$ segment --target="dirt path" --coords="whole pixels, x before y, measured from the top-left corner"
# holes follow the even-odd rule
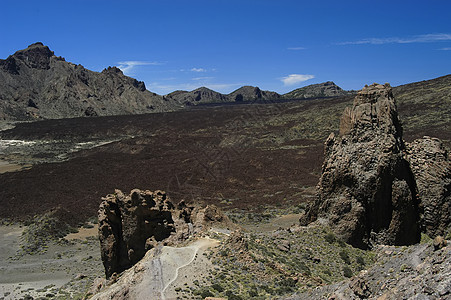
[[[165,246],[149,251],[143,259],[132,268],[124,272],[117,282],[104,291],[91,298],[92,299],[109,299],[114,295],[126,294],[133,299],[173,299],[178,297],[175,288],[182,285],[187,282],[187,277],[191,280],[202,278],[204,271],[209,268],[208,259],[201,255],[206,249],[217,245],[219,241],[208,238],[202,238],[186,246],[177,248]]]

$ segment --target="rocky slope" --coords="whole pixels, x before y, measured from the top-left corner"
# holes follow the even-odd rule
[[[306,86],[292,91],[283,95],[283,98],[288,99],[307,99],[311,98],[332,97],[343,96],[354,93],[351,91],[346,91],[342,89],[333,82],[328,80],[327,82],[316,84]]]
[[[377,264],[367,270],[362,271],[350,280],[323,287],[319,287],[309,292],[301,293],[285,298],[290,300],[325,299],[351,299],[377,299],[381,300],[410,299],[449,299],[451,292],[451,245],[443,244],[439,246],[429,244],[419,244],[409,247],[380,246],[377,250]]]
[[[401,118],[405,132],[411,136],[405,140],[411,141],[414,139],[420,138],[426,135],[432,135],[446,141],[447,148],[451,146],[451,74],[437,78],[403,85],[393,88],[393,93],[396,99]]]
[[[64,58],[55,56],[53,51],[41,43],[36,43],[23,50],[18,51],[4,60],[0,60],[0,120],[29,120],[67,118],[85,116],[97,116],[150,113],[175,110],[177,104],[165,100],[160,96],[147,91],[144,83],[124,75],[121,70],[115,67],[109,67],[100,73],[87,70],[82,66],[66,62]]]

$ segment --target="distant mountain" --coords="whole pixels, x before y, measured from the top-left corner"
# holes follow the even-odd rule
[[[260,88],[251,86],[244,86],[240,88],[227,95],[229,99],[229,101],[236,102],[248,101],[263,100],[276,100],[281,98],[281,97],[278,93],[270,91],[262,91]]]
[[[342,89],[333,82],[328,80],[327,82],[316,84],[306,86],[292,91],[283,95],[283,98],[288,99],[307,99],[311,98],[332,97],[348,95],[350,92],[346,91]]]
[[[64,58],[55,56],[53,51],[41,43],[36,43],[23,50],[18,51],[4,60],[0,60],[0,120],[28,120],[66,118],[84,116],[97,116],[129,114],[169,111],[179,108],[177,104],[166,100],[161,96],[147,91],[144,83],[124,75],[121,70],[115,67],[109,67],[100,73],[87,70],[82,66],[66,62]]]
[[[205,87],[202,87],[192,91],[175,91],[163,97],[172,102],[176,102],[184,106],[188,106],[201,104],[214,103],[239,102],[265,100],[274,100],[282,98],[278,93],[270,91],[264,91],[257,87],[251,86],[244,86],[228,94],[221,94]]]
[[[228,102],[229,100],[227,96],[220,93],[214,91],[205,87],[202,87],[195,90],[189,92],[187,91],[176,91],[169,94],[164,97],[166,99],[180,104],[186,106],[196,105],[200,104],[211,103],[217,103]]]

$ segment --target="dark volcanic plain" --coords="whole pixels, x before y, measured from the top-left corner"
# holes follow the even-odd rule
[[[267,208],[296,207],[314,196],[323,160],[323,144],[328,135],[337,128],[343,108],[352,103],[353,96],[314,100],[193,107],[179,112],[140,115],[52,120],[16,124],[15,128],[0,132],[1,140],[39,141],[30,148],[32,154],[19,151],[1,153],[0,159],[33,164],[30,169],[0,174],[0,218],[16,221],[29,220],[32,216],[53,210],[71,225],[77,225],[95,216],[102,197],[119,189],[126,191],[135,188],[166,191],[174,201],[185,200],[215,204],[228,210],[262,211]],[[451,75],[437,79],[393,88],[404,129],[404,140],[410,141],[426,134],[441,138],[449,148],[451,139]],[[93,144],[108,143],[88,149],[75,151],[74,149],[88,142]]]

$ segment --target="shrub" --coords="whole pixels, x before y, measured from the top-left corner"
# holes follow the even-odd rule
[[[343,270],[343,275],[348,278],[352,277],[353,275],[352,271],[348,266],[344,266],[342,270]]]
[[[341,258],[345,263],[349,265],[350,263],[351,265],[351,261],[347,252],[348,251],[342,250],[339,253],[339,254]]]
[[[357,256],[356,259],[356,263],[362,266],[366,265],[365,264],[365,262],[362,256]]]
[[[325,236],[325,239],[328,243],[333,244],[336,240],[336,238],[334,234],[330,232],[331,233],[327,233]]]
[[[223,292],[224,290],[224,288],[218,283],[213,283],[211,287],[215,290],[219,292]]]

